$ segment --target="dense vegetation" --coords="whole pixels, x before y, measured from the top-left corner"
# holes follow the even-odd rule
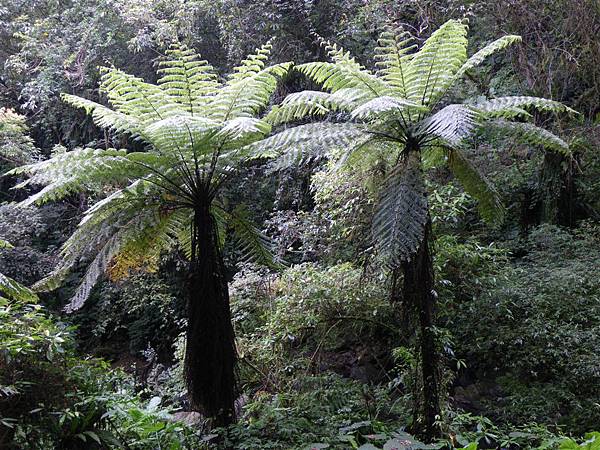
[[[0,449],[348,449],[469,448],[600,449],[600,134],[597,123],[600,112],[600,8],[595,0],[308,1],[102,0],[6,0],[0,7]]]

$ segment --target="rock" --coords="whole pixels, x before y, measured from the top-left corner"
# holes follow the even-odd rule
[[[182,422],[189,426],[193,427],[197,427],[199,425],[204,421],[204,417],[199,412],[193,411],[183,411],[172,414],[173,421],[177,421]]]

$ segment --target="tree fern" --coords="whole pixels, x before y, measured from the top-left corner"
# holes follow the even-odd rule
[[[306,120],[311,117],[332,118],[331,113],[343,111],[349,119],[343,123],[323,123],[302,125],[286,129],[261,143],[261,149],[273,149],[284,154],[280,159],[282,167],[301,160],[308,154],[325,154],[335,148],[346,147],[345,156],[358,151],[368,151],[379,143],[390,142],[396,144],[389,156],[391,173],[396,173],[405,169],[404,163],[395,163],[410,159],[407,155],[414,151],[420,153],[422,163],[431,164],[435,155],[435,164],[445,163],[469,193],[479,201],[483,219],[498,224],[504,212],[498,194],[478,168],[468,161],[463,147],[482,130],[486,129],[555,151],[568,152],[567,144],[551,132],[526,121],[534,119],[530,111],[576,114],[573,110],[558,102],[542,98],[523,96],[493,98],[472,104],[448,104],[445,100],[450,89],[468,71],[475,68],[488,57],[520,41],[519,36],[504,36],[468,57],[467,25],[465,21],[451,20],[440,27],[419,48],[408,32],[401,30],[383,32],[379,40],[376,53],[378,72],[371,73],[355,61],[350,54],[340,47],[325,43],[332,62],[314,62],[301,65],[295,68],[322,87],[324,92],[307,91],[291,94],[266,116],[275,125]],[[391,260],[404,261],[417,247],[388,241],[390,234],[379,236],[374,226],[374,241],[384,238]],[[395,186],[407,195],[404,184],[390,183],[386,190]],[[377,213],[376,217],[394,217],[393,211]],[[381,201],[380,208],[392,208],[392,203]],[[415,216],[416,223],[420,226],[420,216]],[[342,92],[348,101],[342,101]],[[400,255],[394,252],[409,252]]]
[[[410,36],[401,30],[382,34],[377,49],[377,73],[365,69],[340,47],[328,45],[331,62],[313,62],[297,66],[297,70],[322,87],[325,93],[306,92],[293,94],[267,116],[273,124],[308,120],[312,116],[330,120],[288,128],[260,143],[260,152],[282,153],[283,166],[303,159],[307,155],[338,155],[341,168],[349,160],[357,160],[360,153],[379,153],[382,148],[388,169],[386,181],[379,187],[379,200],[372,222],[373,243],[397,277],[402,272],[403,288],[392,296],[402,300],[405,309],[413,312],[419,325],[420,357],[422,372],[422,396],[415,426],[422,422],[427,438],[441,437],[437,423],[440,415],[438,364],[434,317],[436,298],[430,245],[431,223],[423,174],[424,168],[446,164],[467,192],[477,200],[482,217],[491,223],[500,224],[504,212],[498,193],[470,159],[466,150],[473,137],[490,135],[479,132],[486,129],[555,151],[568,152],[567,144],[556,135],[529,122],[535,117],[530,110],[554,113],[574,113],[571,109],[550,100],[522,96],[491,99],[473,104],[448,104],[449,90],[470,70],[475,68],[488,57],[521,40],[515,36],[504,36],[468,57],[467,24],[461,21],[450,20],[433,33],[420,47],[416,46]],[[344,103],[338,98],[342,92],[352,93]],[[342,110],[344,115],[329,114]]]
[[[224,82],[219,81],[213,68],[190,49],[180,46],[171,48],[159,65],[157,84],[153,84],[114,68],[103,69],[100,89],[107,97],[110,107],[71,95],[62,95],[64,101],[87,112],[98,126],[143,142],[145,151],[83,148],[55,155],[51,159],[17,168],[11,174],[30,177],[17,187],[41,185],[43,189],[24,201],[24,205],[39,204],[60,199],[73,193],[90,192],[107,196],[88,209],[75,232],[61,248],[61,262],[53,273],[35,285],[38,290],[56,289],[70,271],[87,261],[87,267],[83,279],[65,309],[70,312],[83,306],[100,275],[106,274],[117,279],[125,276],[133,269],[155,270],[162,251],[179,248],[190,258],[189,275],[186,287],[188,298],[188,341],[185,366],[191,404],[224,425],[233,421],[236,390],[234,334],[230,318],[227,284],[221,251],[227,230],[231,229],[243,255],[254,261],[275,265],[267,240],[250,222],[248,215],[224,205],[235,205],[235,199],[227,199],[224,187],[233,180],[237,169],[249,160],[270,156],[257,144],[271,132],[272,123],[257,117],[267,106],[279,80],[292,67],[290,63],[266,66],[271,46],[267,44],[243,61]]]

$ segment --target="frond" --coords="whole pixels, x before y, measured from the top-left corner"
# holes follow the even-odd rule
[[[393,168],[381,189],[379,200],[374,216],[372,226],[373,237],[378,247],[388,258],[394,267],[411,259],[422,243],[426,224],[428,219],[428,206],[426,189],[420,165],[420,159],[418,152],[411,152]]]
[[[114,107],[119,112],[135,118],[144,126],[171,116],[191,114],[163,90],[159,86],[145,82],[139,78],[114,68],[103,68],[104,72],[100,86],[100,90],[106,93],[109,101]]]
[[[360,65],[352,55],[342,47],[335,43],[325,40],[318,36],[318,40],[320,44],[325,50],[330,60],[339,65],[342,65],[354,70],[362,70],[365,68],[361,65]]]
[[[160,216],[158,208],[162,203],[156,200],[157,186],[138,180],[127,187],[114,193],[91,207],[85,214],[77,228],[61,249],[61,262],[52,273],[35,284],[33,288],[37,291],[50,291],[56,289],[79,261],[92,258],[81,283],[66,308],[71,311],[82,306],[99,276],[106,271],[112,259],[127,242],[134,240],[147,228],[155,224]]]
[[[61,199],[71,194],[86,191],[100,191],[109,183],[115,184],[146,175],[151,172],[148,167],[159,172],[164,172],[169,169],[166,158],[154,154],[142,153],[131,153],[127,154],[126,150],[82,148],[60,154],[51,159],[20,167],[9,172],[13,174],[30,174],[29,178],[14,188],[22,188],[30,184],[46,186],[41,190],[20,203],[24,206],[37,205]]]
[[[275,125],[292,121],[302,119],[308,116],[315,116],[328,114],[331,110],[329,104],[329,98],[331,94],[319,91],[304,91],[290,94],[279,105],[274,106],[265,117],[265,121]]]
[[[231,148],[236,149],[241,146],[249,144],[269,134],[271,130],[271,124],[261,119],[245,117],[238,117],[225,122],[219,131],[215,134],[215,138],[220,140],[225,150]]]
[[[280,157],[274,161],[275,169],[280,170],[298,164],[302,161],[324,155],[333,148],[350,147],[357,145],[362,141],[370,137],[360,125],[349,123],[328,123],[324,122],[302,125],[286,129],[272,136],[247,147],[245,151],[258,157]]]
[[[502,120],[495,120],[486,122],[485,126],[498,133],[504,136],[519,140],[530,145],[538,145],[550,150],[558,152],[568,156],[571,154],[569,145],[562,139],[546,129],[541,128],[529,123],[513,122]]]
[[[208,146],[202,145],[221,128],[221,124],[217,121],[200,116],[183,115],[179,116],[175,116],[155,121],[145,128],[145,134],[146,140],[154,146],[159,152],[167,152],[171,154],[180,154],[186,152],[191,155],[192,150],[198,150],[202,153],[210,152],[212,149]]]
[[[404,78],[407,99],[425,105],[433,104],[443,96],[454,81],[454,76],[467,59],[467,25],[457,20],[449,20],[434,32],[426,41],[421,48],[410,60],[406,67]]]
[[[381,96],[368,101],[352,111],[351,116],[354,119],[370,119],[384,116],[387,118],[396,116],[400,116],[407,112],[409,115],[411,111],[419,112],[423,112],[427,111],[427,108],[409,100],[387,96]]]
[[[204,107],[220,85],[214,69],[207,61],[202,60],[193,50],[175,43],[166,52],[166,57],[160,62],[157,73],[162,77],[158,79],[158,84],[176,103],[180,104],[192,115],[202,113]]]
[[[73,106],[79,108],[84,109],[86,113],[91,115],[96,125],[119,133],[126,133],[136,137],[140,136],[142,132],[141,123],[137,118],[118,112],[92,101],[73,95],[62,93],[60,99]]]
[[[378,41],[378,46],[375,50],[376,65],[379,69],[377,75],[382,77],[390,86],[394,88],[396,94],[403,98],[407,98],[406,83],[405,76],[410,62],[417,47],[412,36],[407,31],[393,32],[387,31],[382,33]]]
[[[356,89],[361,91],[367,100],[380,96],[387,95],[389,88],[385,82],[364,69],[359,69],[345,65],[327,62],[313,62],[300,65],[296,67],[299,72],[305,75],[328,91],[334,93],[342,89]]]
[[[124,279],[129,275],[131,270],[143,270],[149,272],[155,272],[158,268],[161,254],[165,251],[177,247],[177,237],[180,232],[189,232],[189,227],[183,225],[190,212],[183,209],[170,209],[164,208],[158,212],[156,219],[147,226],[141,229],[132,239],[128,240],[121,247],[116,255],[112,258],[106,271],[110,279],[114,281]]]
[[[0,298],[4,297],[12,300],[26,302],[37,302],[37,297],[33,291],[10,278],[0,273]],[[0,239],[0,249],[11,249],[13,248],[11,244],[4,240]]]
[[[479,213],[486,222],[494,224],[500,224],[504,218],[505,210],[498,192],[488,179],[473,165],[460,149],[455,148],[448,151],[448,165],[455,176],[461,184],[467,193],[477,200]]]
[[[264,119],[274,125],[300,120],[310,116],[322,116],[334,111],[344,111],[349,112],[353,109],[361,105],[366,99],[365,92],[359,89],[345,88],[332,93],[317,91],[305,91],[289,94],[280,105],[274,106]]]
[[[567,113],[573,115],[579,115],[578,112],[559,102],[543,98],[526,96],[511,96],[507,97],[501,97],[476,103],[473,107],[484,114],[488,117],[505,118],[511,118],[515,117],[515,113],[519,113],[524,112],[527,116],[526,108],[534,108],[540,111],[558,113]]]
[[[469,70],[478,66],[490,56],[516,43],[520,43],[522,39],[520,36],[514,35],[506,35],[494,41],[478,51],[470,57],[468,59],[461,67],[456,74],[454,78],[456,80],[460,78]]]
[[[233,238],[245,261],[261,264],[274,268],[278,268],[279,266],[273,253],[273,246],[272,241],[257,228],[254,224],[249,210],[242,205],[238,205],[235,209],[228,214],[228,224],[231,228],[233,232]]]
[[[251,117],[266,108],[272,95],[276,88],[279,80],[289,71],[292,63],[282,63],[265,68],[257,72],[249,68],[245,71],[240,71],[213,97],[206,110],[207,116],[218,121],[225,121],[239,117]]]
[[[422,121],[419,125],[420,132],[426,135],[434,136],[450,146],[456,146],[471,135],[475,128],[478,122],[478,116],[477,112],[468,106],[457,104],[453,104],[445,107],[428,118]]]
[[[37,297],[35,293],[28,288],[24,286],[12,279],[0,273],[0,298],[4,297],[10,300],[25,302],[35,303],[37,301]]]

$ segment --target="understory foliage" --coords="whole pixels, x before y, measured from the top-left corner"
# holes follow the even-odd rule
[[[135,394],[133,381],[122,372],[110,369],[109,364],[101,360],[78,357],[74,350],[73,330],[50,316],[34,299],[21,296],[19,300],[0,299],[0,416],[0,444],[1,448],[42,450],[50,448],[71,449],[118,449],[122,448],[141,449],[162,447],[171,449],[202,448],[201,440],[192,429],[174,420],[168,409],[160,407],[161,398],[148,399],[148,393]]]
[[[14,450],[202,449],[470,450],[600,450],[600,268],[600,45],[600,11],[597,0],[219,0],[4,0],[0,6],[0,449]],[[223,400],[218,408],[200,408],[190,374],[204,387],[204,400]],[[432,379],[438,385],[437,400],[428,403],[426,391]],[[424,277],[406,286],[421,258]],[[438,437],[427,441],[427,414]],[[428,355],[435,358],[436,370],[423,370]],[[421,322],[420,312],[431,312],[431,321]]]
[[[584,224],[572,232],[552,226],[543,226],[534,230],[526,240],[516,243],[516,249],[525,254],[512,265],[480,279],[480,294],[473,298],[461,301],[451,312],[451,323],[457,342],[463,343],[456,351],[467,363],[468,378],[491,382],[499,387],[499,392],[483,391],[475,400],[484,411],[497,420],[514,424],[527,421],[552,422],[579,433],[587,431],[598,423],[600,411],[597,406],[600,396],[598,389],[598,338],[600,331],[596,313],[600,291],[597,262],[599,257],[598,224]],[[560,261],[556,261],[556,255],[560,255]]]

